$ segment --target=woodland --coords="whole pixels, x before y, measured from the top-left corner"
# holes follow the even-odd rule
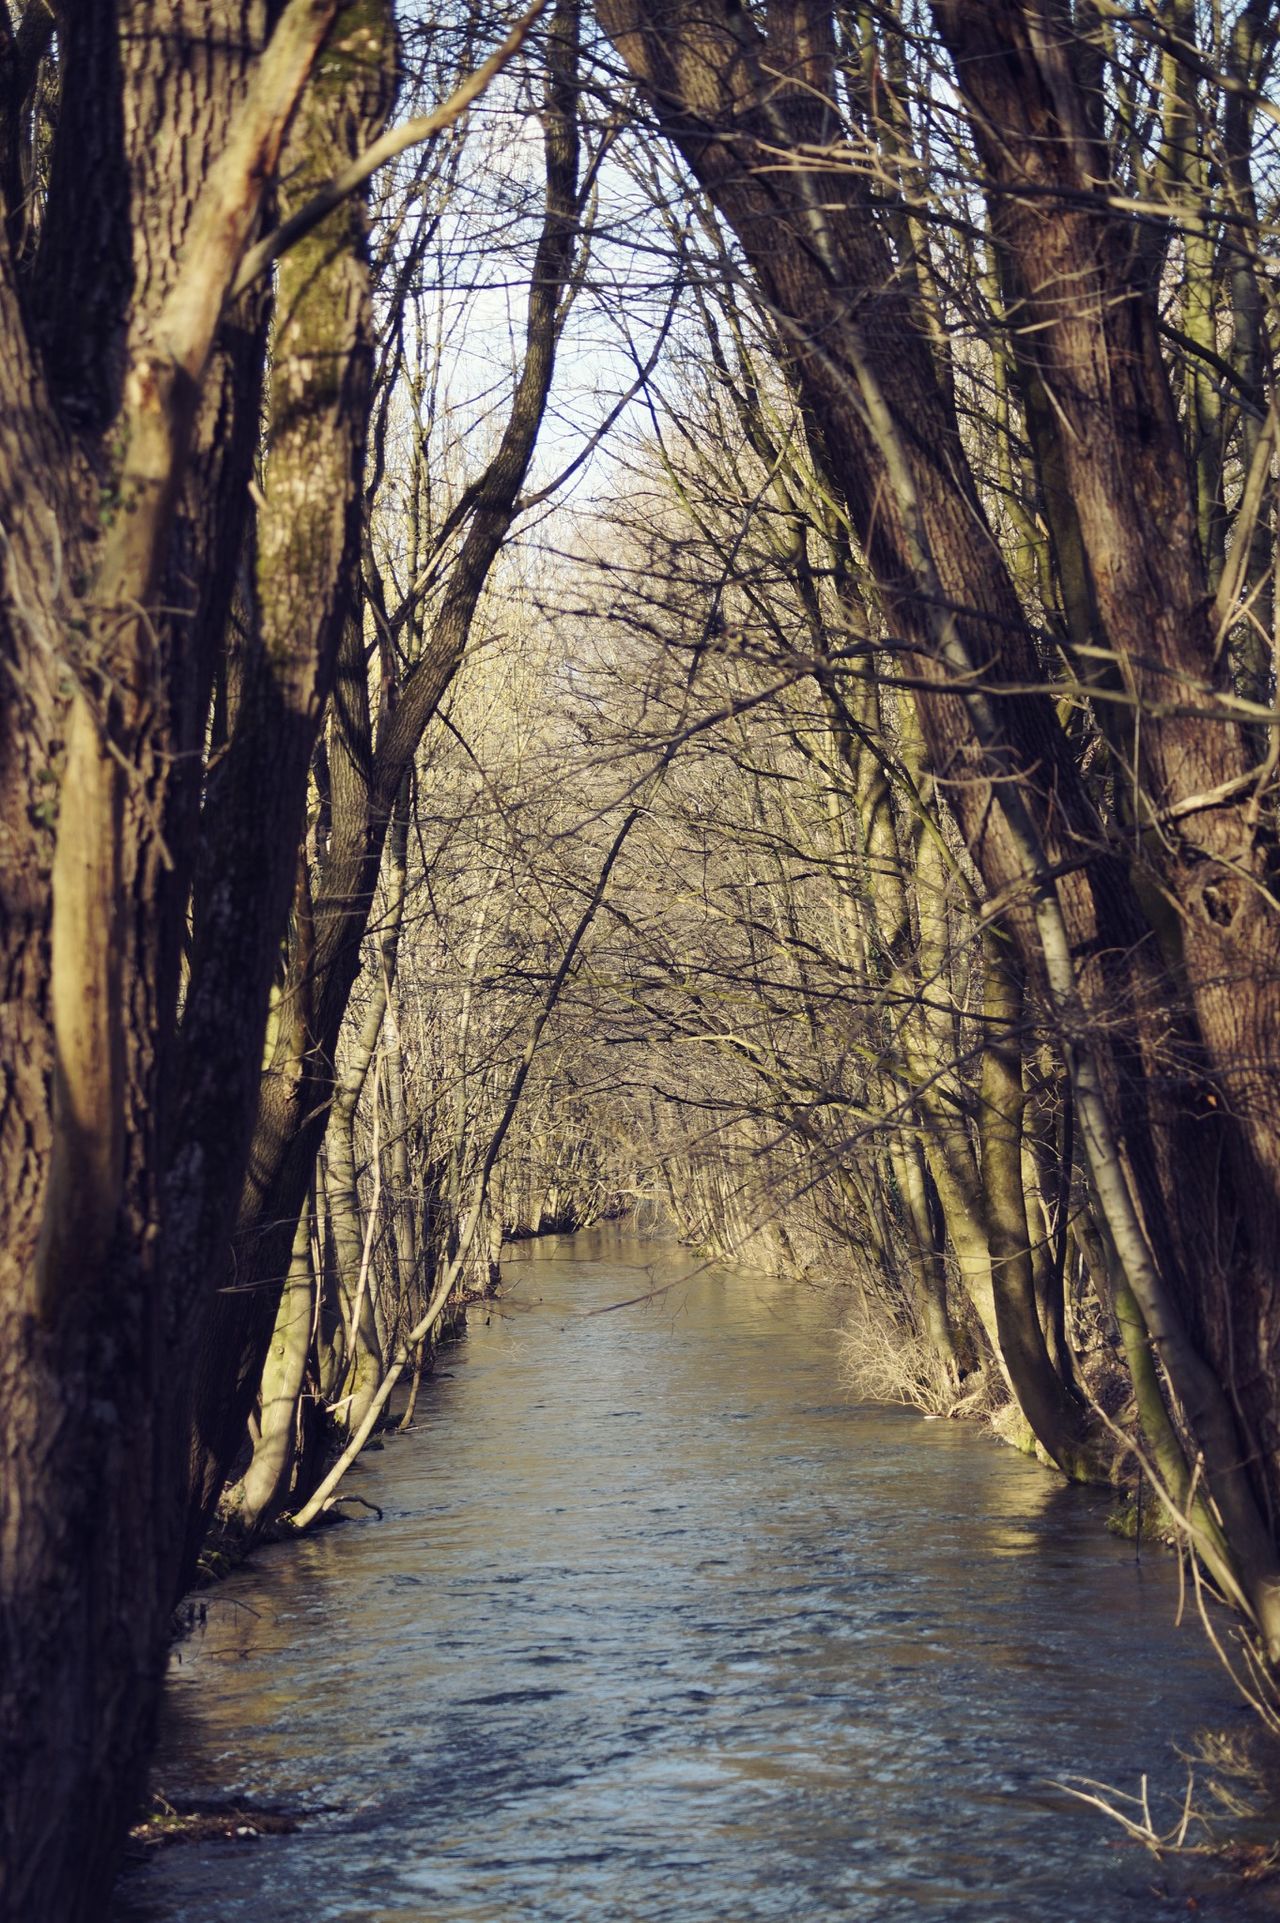
[[[1280,1701],[1280,743],[1277,721],[1278,14],[1271,0],[898,0],[839,7],[808,0],[442,0],[8,0],[0,10],[0,1318],[0,1915],[30,1923],[97,1919],[144,1781],[174,1607],[212,1555],[340,1510],[345,1471],[380,1425],[408,1422],[439,1338],[495,1283],[503,1240],[645,1210],[708,1254],[850,1283],[849,1372],[857,1392],[986,1422],[1066,1479],[1148,1489],[1195,1577],[1235,1612],[1239,1673],[1265,1719]]]

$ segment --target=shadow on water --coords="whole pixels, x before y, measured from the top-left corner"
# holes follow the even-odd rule
[[[1278,1914],[1270,1894],[1215,1887],[1207,1871],[1162,1868],[1049,1784],[1077,1772],[1134,1790],[1143,1771],[1170,1812],[1186,1777],[1172,1747],[1203,1727],[1247,1727],[1197,1628],[1175,1629],[1175,1569],[1102,1532],[1103,1499],[1072,1489],[970,1430],[845,1401],[835,1359],[836,1299],[771,1279],[700,1272],[687,1256],[604,1232],[519,1251],[507,1268],[510,1303],[473,1328],[432,1390],[417,1435],[367,1460],[356,1484],[386,1515],[264,1553],[216,1592],[203,1638],[182,1648],[168,1690],[158,1775],[169,1795],[232,1795],[312,1812],[297,1833],[247,1845],[203,1844],[168,1851],[124,1880],[115,1923],[382,1923],[407,1918],[429,1923],[746,1923],[800,1915],[888,1923],[1117,1923],[1175,1913],[1240,1920]],[[592,1313],[657,1285],[663,1293],[617,1314]]]

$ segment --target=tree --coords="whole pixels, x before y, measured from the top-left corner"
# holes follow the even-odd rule
[[[390,4],[164,0],[52,13],[33,0],[0,23],[0,173],[6,197],[0,279],[0,500],[4,568],[0,639],[8,682],[0,733],[5,1041],[0,1137],[4,1152],[2,1625],[4,1664],[0,1910],[23,1919],[93,1917],[142,1778],[187,1518],[189,1385],[210,1310],[210,1255],[228,1244],[257,1116],[268,1003],[291,908],[305,920],[297,868],[309,766],[343,638],[356,618],[363,466],[374,372],[362,157],[385,123],[394,95],[398,52]]]
[[[1133,217],[1108,189],[1124,162],[1102,129],[1104,31],[1094,10],[1039,3],[934,8],[994,209],[994,242],[1015,316],[1014,359],[1049,405],[1026,409],[1052,528],[1081,560],[1093,641],[1114,680],[1092,677],[1095,703],[1119,696],[1132,718],[1135,835],[1107,834],[1052,703],[1034,626],[990,530],[919,281],[898,268],[892,203],[852,154],[889,144],[866,99],[841,110],[836,13],[803,0],[755,11],[679,0],[653,10],[602,0],[599,13],[663,127],[732,231],[768,307],[821,464],[837,483],[915,697],[931,763],[991,902],[1050,1008],[1069,1068],[1089,1174],[1121,1272],[1162,1360],[1223,1522],[1231,1574],[1272,1658],[1280,1656],[1280,1567],[1272,1523],[1280,1493],[1270,1252],[1276,1241],[1277,923],[1270,893],[1275,837],[1268,781],[1218,641],[1149,270]],[[1153,889],[1174,908],[1176,933],[1146,910]],[[1168,47],[1173,70],[1196,55],[1174,36]],[[1188,1463],[1173,1493],[1181,1501],[1193,1479]]]
[[[376,646],[366,642],[363,597],[354,598],[343,637],[325,756],[325,837],[300,888],[306,907],[296,920],[280,1001],[283,1013],[263,1085],[226,1274],[236,1285],[221,1292],[210,1318],[198,1363],[192,1446],[193,1493],[184,1565],[189,1573],[239,1446],[260,1381],[294,1229],[312,1174],[333,1094],[334,1053],[360,957],[388,831],[420,742],[461,659],[490,569],[521,508],[521,497],[551,389],[578,239],[577,0],[562,0],[551,12],[543,104],[544,200],[532,265],[523,355],[506,421],[491,459],[463,489],[441,527],[431,527],[422,498],[409,503],[419,570],[394,600],[366,541],[365,593],[372,606]],[[422,610],[427,585],[438,586],[429,624]],[[393,308],[394,332],[404,336],[403,317]],[[376,705],[370,697],[370,670],[378,676]]]

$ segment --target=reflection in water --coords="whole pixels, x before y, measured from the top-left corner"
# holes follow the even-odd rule
[[[1175,1571],[1102,1533],[1099,1499],[1060,1486],[1034,1465],[960,1427],[844,1402],[834,1360],[832,1299],[773,1280],[697,1273],[687,1257],[661,1250],[656,1300],[609,1315],[588,1313],[645,1289],[654,1248],[603,1232],[536,1248],[508,1265],[509,1302],[474,1328],[427,1395],[418,1435],[367,1459],[353,1483],[387,1515],[264,1553],[216,1592],[205,1637],[183,1648],[169,1689],[158,1776],[170,1794],[236,1794],[311,1811],[298,1834],[250,1844],[177,1847],[131,1876],[121,1894],[118,1923],[391,1923],[746,1923],[800,1915],[875,1923],[1073,1923],[1187,1914],[1189,1887],[1127,1848],[1046,1781],[1076,1771],[1132,1789],[1144,1769],[1167,1799],[1183,1782],[1169,1745],[1207,1724],[1245,1724],[1194,1628],[1174,1631]],[[1273,1913],[1259,1895],[1215,1891],[1200,1879],[1199,1915],[1238,1919]]]

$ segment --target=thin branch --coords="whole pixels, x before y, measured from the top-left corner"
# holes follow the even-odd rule
[[[430,141],[457,121],[481,96],[522,45],[550,0],[534,0],[533,6],[520,19],[492,55],[464,81],[441,106],[392,128],[323,185],[303,207],[255,246],[245,256],[232,289],[232,297],[240,295],[284,253],[318,225],[380,167],[409,148]]]

